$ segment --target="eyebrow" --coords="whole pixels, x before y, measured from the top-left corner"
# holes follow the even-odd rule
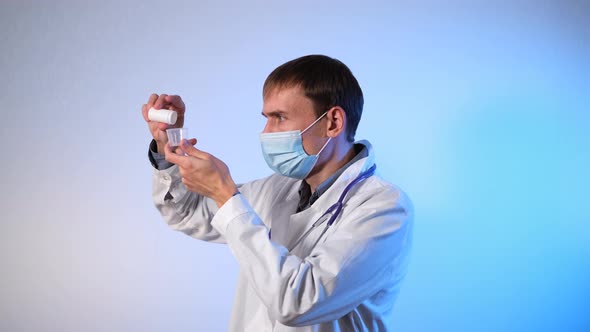
[[[284,111],[279,110],[275,111],[271,111],[266,114],[262,110],[261,115],[266,118],[266,117],[271,116],[282,116],[286,114],[288,114]]]

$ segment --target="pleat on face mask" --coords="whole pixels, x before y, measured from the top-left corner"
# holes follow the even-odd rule
[[[272,133],[260,133],[260,139],[263,156],[269,167],[274,171],[285,176],[298,179],[304,179],[311,171],[317,162],[319,155],[331,140],[331,136],[316,155],[308,155],[303,148],[302,139],[301,135],[314,125],[328,113],[326,112],[301,132],[300,130]]]

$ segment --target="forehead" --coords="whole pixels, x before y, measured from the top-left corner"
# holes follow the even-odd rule
[[[263,113],[267,114],[275,112],[294,113],[299,113],[315,115],[313,102],[310,98],[306,97],[301,87],[297,86],[291,87],[277,87],[267,91],[263,98]]]

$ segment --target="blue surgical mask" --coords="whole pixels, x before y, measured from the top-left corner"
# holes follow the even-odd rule
[[[319,121],[323,117],[328,113],[326,112],[317,119],[305,129],[302,131],[298,130],[272,133],[261,133],[260,138],[263,156],[269,167],[274,171],[285,176],[298,179],[305,179],[317,162],[319,155],[331,140],[331,136],[316,155],[308,155],[303,148],[302,139],[301,135]]]

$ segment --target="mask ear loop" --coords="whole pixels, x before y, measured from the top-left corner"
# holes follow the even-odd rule
[[[301,132],[302,135],[304,133],[309,129],[315,124],[319,121],[326,115],[328,111],[326,111],[306,128],[302,131]]]
[[[299,134],[301,135],[304,133],[325,116],[326,116],[329,110],[326,111],[312,123]],[[328,139],[321,149],[320,150],[316,155],[319,156],[322,151],[323,151],[330,141],[332,137],[328,137]]]
[[[328,144],[330,141],[332,137],[328,137],[328,139],[324,145],[316,155],[318,155],[319,156],[324,149]]]

